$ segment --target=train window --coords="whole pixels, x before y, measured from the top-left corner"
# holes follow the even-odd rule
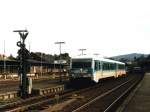
[[[108,63],[108,70],[111,70],[111,63]]]
[[[72,68],[91,68],[91,62],[72,62]]]
[[[116,69],[116,65],[118,64],[112,63],[108,62],[110,63],[107,62],[103,62],[102,66],[103,70],[115,70]]]
[[[125,69],[125,65],[119,64],[118,67],[118,69]]]
[[[75,59],[73,60],[72,61],[72,68],[91,68],[92,66],[92,61],[88,59]]]
[[[103,62],[103,70],[109,70],[109,63]]]
[[[99,70],[101,70],[101,62],[99,62]]]
[[[110,70],[113,70],[113,65],[114,64],[110,63]]]
[[[103,63],[103,70],[106,70],[106,63]]]
[[[112,63],[110,65],[110,70],[115,70],[115,65],[116,64]]]
[[[107,67],[106,70],[109,70],[109,63],[107,63]]]

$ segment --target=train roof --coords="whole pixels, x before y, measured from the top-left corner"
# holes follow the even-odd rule
[[[91,56],[83,55],[84,56],[80,56],[72,57],[72,59],[87,59],[98,60],[106,62],[115,63],[121,64],[125,64],[125,63],[113,60],[104,58],[102,57],[95,56]]]

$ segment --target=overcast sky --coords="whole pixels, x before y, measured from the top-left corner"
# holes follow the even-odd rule
[[[53,44],[58,41],[65,41],[66,44],[62,45],[62,52],[68,52],[72,56],[80,54],[79,49],[83,48],[87,49],[86,53],[89,54],[98,53],[103,56],[111,56],[132,53],[150,53],[150,46],[149,48],[150,40],[150,0],[1,0],[0,3],[0,54],[3,54],[4,50],[4,41],[5,39],[6,54],[8,55],[13,54],[15,57],[18,49],[16,43],[19,39],[19,35],[12,30],[25,29],[25,28],[30,32],[26,40],[27,48],[29,48],[29,42],[31,45],[31,51],[35,52],[40,51],[38,52],[51,53],[49,54],[59,53],[58,46],[59,45]]]

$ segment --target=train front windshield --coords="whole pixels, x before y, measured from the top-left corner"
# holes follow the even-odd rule
[[[92,60],[88,59],[72,59],[71,70],[72,73],[91,73],[92,71]]]

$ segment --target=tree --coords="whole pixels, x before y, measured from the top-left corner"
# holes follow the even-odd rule
[[[37,61],[41,61],[41,57],[37,55],[39,54],[32,52],[30,54],[30,59],[37,60]]]
[[[7,58],[11,60],[16,60],[16,59],[11,53],[9,57]]]
[[[149,54],[146,59],[150,61],[150,54]]]

